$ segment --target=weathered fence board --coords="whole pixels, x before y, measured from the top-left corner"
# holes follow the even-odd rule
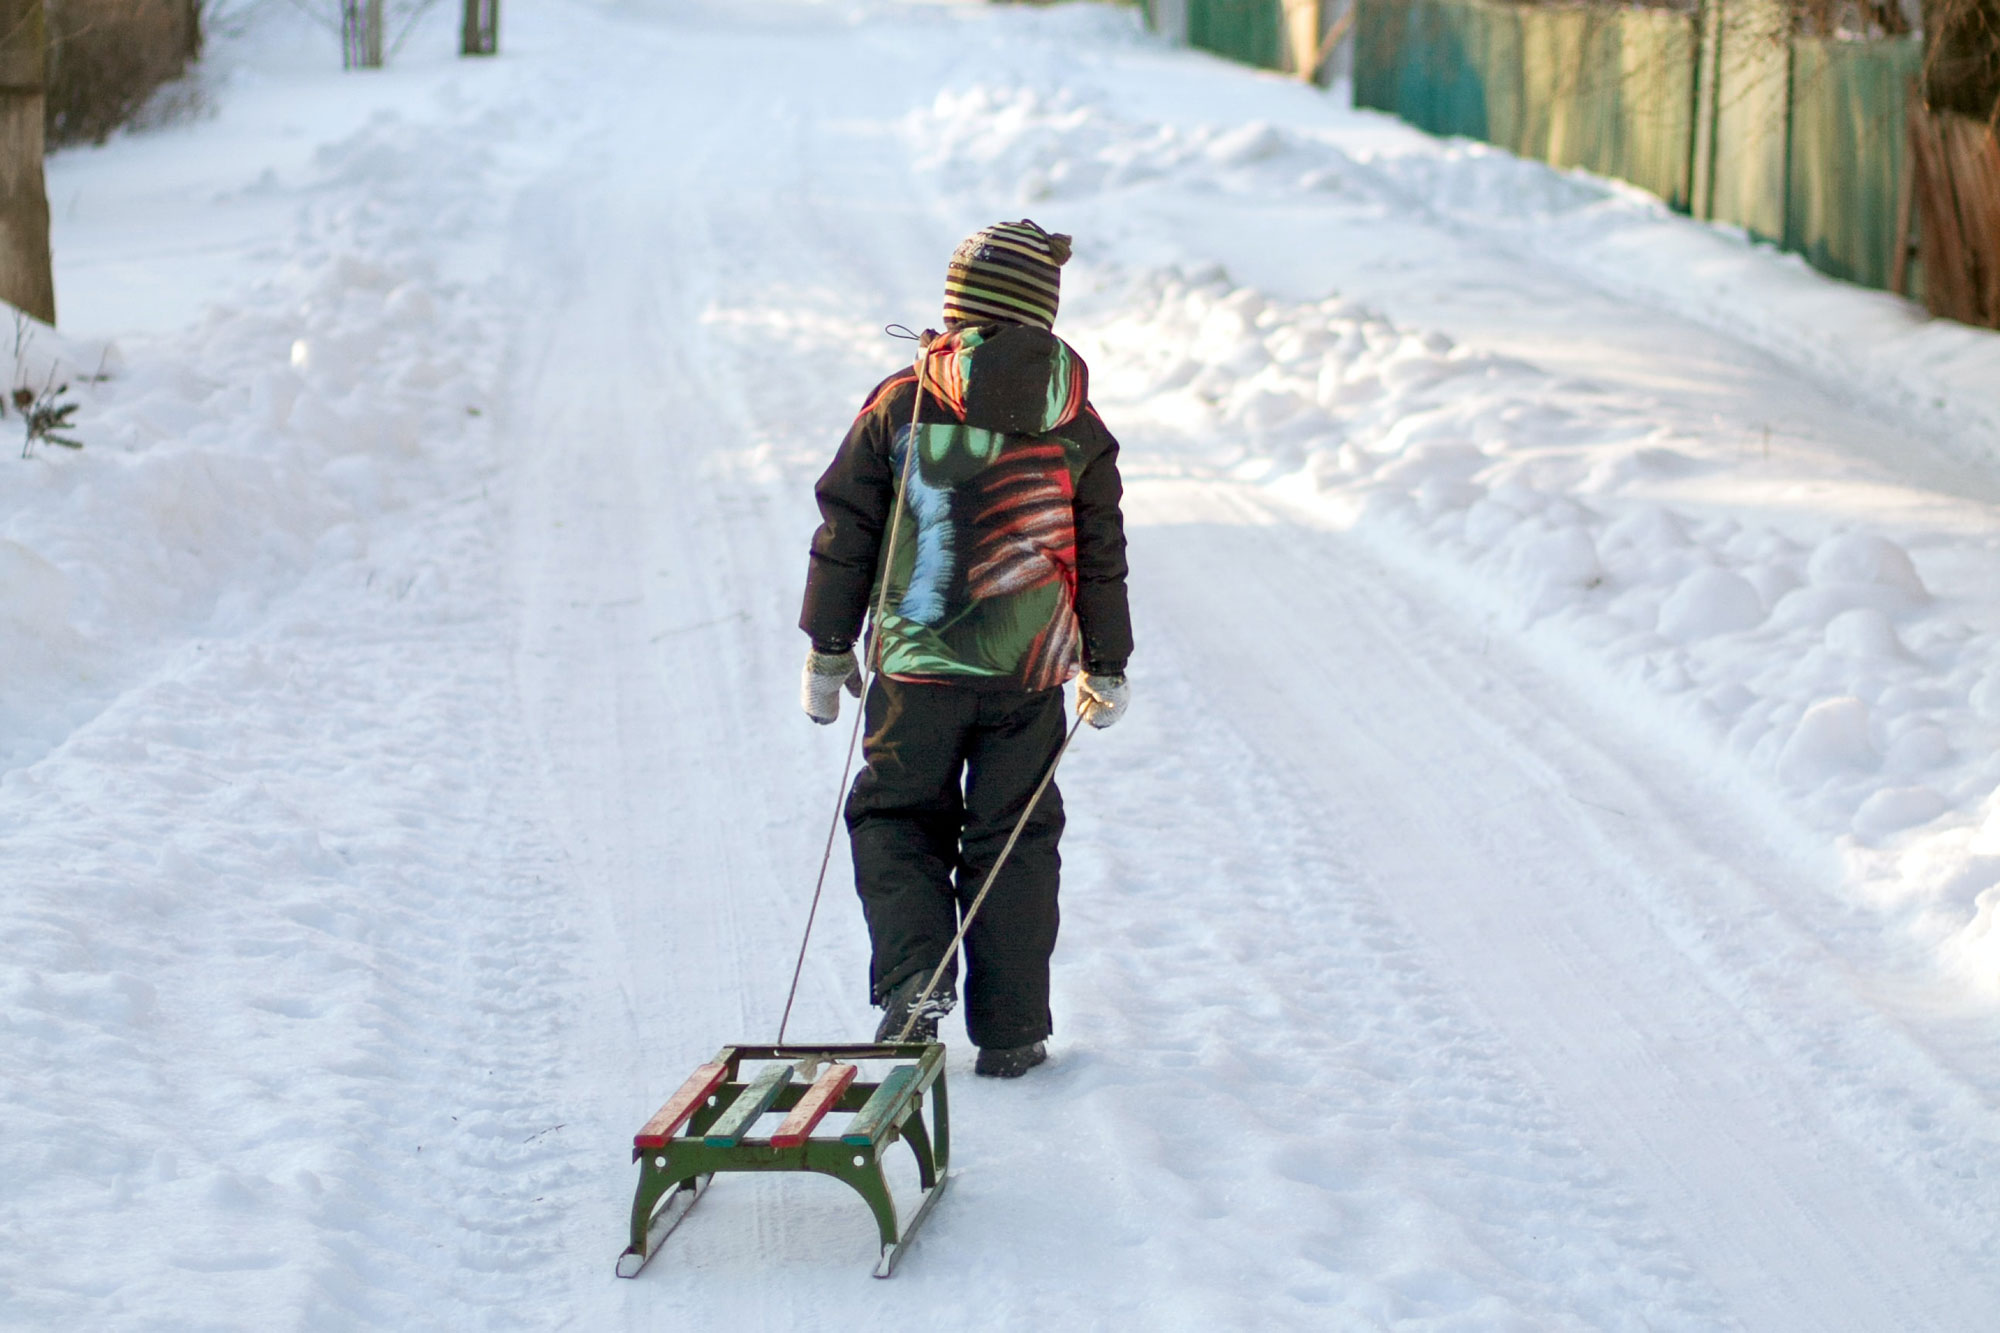
[[[1431,132],[1481,138],[1526,156],[1634,182],[1681,211],[1742,226],[1753,235],[1791,247],[1833,276],[1880,287],[1889,285],[1894,267],[1908,84],[1922,55],[1914,37],[1868,42],[1788,37],[1786,0],[1739,0],[1704,5],[1699,16],[1661,10],[1507,4],[1492,0],[1359,0],[1355,73],[1356,104],[1390,111]]]
[[[1913,159],[1925,302],[1932,313],[1971,324],[2000,328],[2000,138],[1991,124],[1951,111],[1932,112],[1918,104],[1910,109],[1908,138]]]
[[[1801,37],[1793,42],[1789,182],[1784,243],[1830,275],[1878,288],[1889,286],[1894,264],[1900,196],[1907,160],[1909,90],[1923,63],[1921,40],[1913,37],[1866,42]]]
[[[1713,121],[1716,146],[1711,156],[1711,202],[1708,217],[1741,225],[1755,237],[1781,242],[1786,234],[1788,147],[1791,48],[1787,38],[1791,14],[1786,0],[1733,0],[1722,7]]]
[[[1284,68],[1285,48],[1285,18],[1282,0],[1185,0],[1187,41],[1192,45],[1254,65],[1272,69]]]
[[[1356,27],[1356,103],[1393,111],[1429,132],[1483,139],[1526,156],[1635,181],[1683,209],[1689,202],[1688,142],[1692,131],[1694,27],[1690,17],[1661,11],[1521,6],[1470,0],[1417,0],[1407,4],[1362,0]]]
[[[1391,111],[1429,133],[1486,140],[1514,153],[1633,182],[1680,210],[1741,226],[1753,236],[1782,244],[1832,276],[1880,288],[1895,281],[1909,155],[1922,136],[1908,130],[1910,88],[1923,63],[1919,38],[1858,41],[1790,36],[1790,0],[1707,0],[1697,14],[1599,5],[1548,6],[1489,0],[1355,0],[1353,81],[1356,105]],[[1941,297],[1956,318],[1993,323],[2000,296],[2000,206],[1961,202],[1952,182],[1979,199],[1980,181],[2000,182],[2000,148],[1967,117],[1925,129],[1931,184],[1917,188],[1926,290],[1939,252],[1956,295]],[[1299,0],[1173,0],[1193,44],[1276,69],[1288,59],[1287,14],[1297,20]]]

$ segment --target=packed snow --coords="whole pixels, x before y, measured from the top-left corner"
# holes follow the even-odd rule
[[[17,326],[12,387],[76,406],[75,437],[0,454],[0,1180],[0,1326],[32,1328],[669,1328],[885,1318],[985,1327],[1976,1329],[2000,1300],[2000,336],[1936,322],[1608,182],[1421,135],[1326,92],[1166,45],[1127,7],[868,0],[524,0],[505,11],[499,59],[457,60],[453,14],[423,17],[386,71],[341,74],[337,39],[294,6],[240,10],[148,127],[49,160],[61,330]],[[723,1178],[638,1281],[613,1278],[633,1186],[629,1136],[700,1059],[776,1030],[847,738],[796,713],[797,607],[815,478],[865,391],[908,353],[882,326],[935,322],[945,256],[970,229],[1020,215],[1077,236],[1058,327],[1091,361],[1095,403],[1123,442],[1138,644],[1130,718],[1072,751],[1052,1063],[1015,1085],[975,1080],[961,1030],[950,1037],[955,1182],[892,1283],[874,1283],[867,1210],[828,1180]],[[866,1037],[866,943],[840,852],[808,957],[794,1036]]]

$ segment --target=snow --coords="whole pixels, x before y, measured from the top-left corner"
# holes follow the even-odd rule
[[[385,72],[342,75],[335,42],[289,7],[258,8],[213,40],[190,115],[50,160],[61,332],[23,329],[15,384],[68,383],[84,448],[0,459],[0,1121],[0,1325],[30,1327],[651,1327],[889,1317],[992,1327],[1975,1328],[1996,1308],[2000,1068],[2000,336],[1937,323],[1607,182],[1424,136],[1307,87],[1163,45],[1125,8],[867,0],[539,0],[509,9],[498,60],[457,61],[451,14],[430,14]],[[1094,400],[1124,442],[1138,640],[1131,714],[1066,760],[1065,917],[1051,1065],[1014,1085],[981,1081],[950,1023],[955,1183],[892,1284],[873,1284],[866,1209],[830,1181],[723,1179],[638,1282],[611,1277],[630,1201],[629,1135],[698,1060],[776,1028],[846,739],[795,715],[796,603],[815,476],[866,388],[905,356],[881,325],[933,321],[944,256],[966,231],[1023,214],[1077,237],[1059,327],[1091,360]],[[866,1034],[865,939],[838,854],[793,1024],[809,1040]]]

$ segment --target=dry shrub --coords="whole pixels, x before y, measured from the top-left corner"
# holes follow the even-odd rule
[[[1992,123],[2000,119],[2000,0],[1924,0],[1924,26],[1927,37],[1923,97],[1933,110],[1949,110]]]
[[[200,46],[196,0],[47,0],[48,66],[46,133],[50,145],[87,141],[101,142],[136,112],[158,86],[179,76]]]
[[[1794,31],[1804,35],[1830,38],[1873,39],[1903,35],[1912,31],[1916,17],[1900,0],[1791,0]]]

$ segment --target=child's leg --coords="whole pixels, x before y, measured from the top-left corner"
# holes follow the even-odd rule
[[[1031,1044],[1050,1034],[1049,965],[1058,932],[1059,840],[1065,823],[1061,795],[1052,782],[1023,830],[966,939],[965,1013],[969,1036],[980,1047],[1006,1048]],[[961,902],[969,906],[1062,742],[1066,724],[1061,690],[980,695],[979,722],[968,735],[965,816],[959,886]]]
[[[872,941],[871,1000],[879,1005],[899,982],[920,971],[928,973],[943,958],[958,926],[952,879],[964,809],[960,791],[963,739],[977,699],[968,691],[941,686],[907,684],[878,676],[866,701],[864,764],[845,806],[857,887]]]

